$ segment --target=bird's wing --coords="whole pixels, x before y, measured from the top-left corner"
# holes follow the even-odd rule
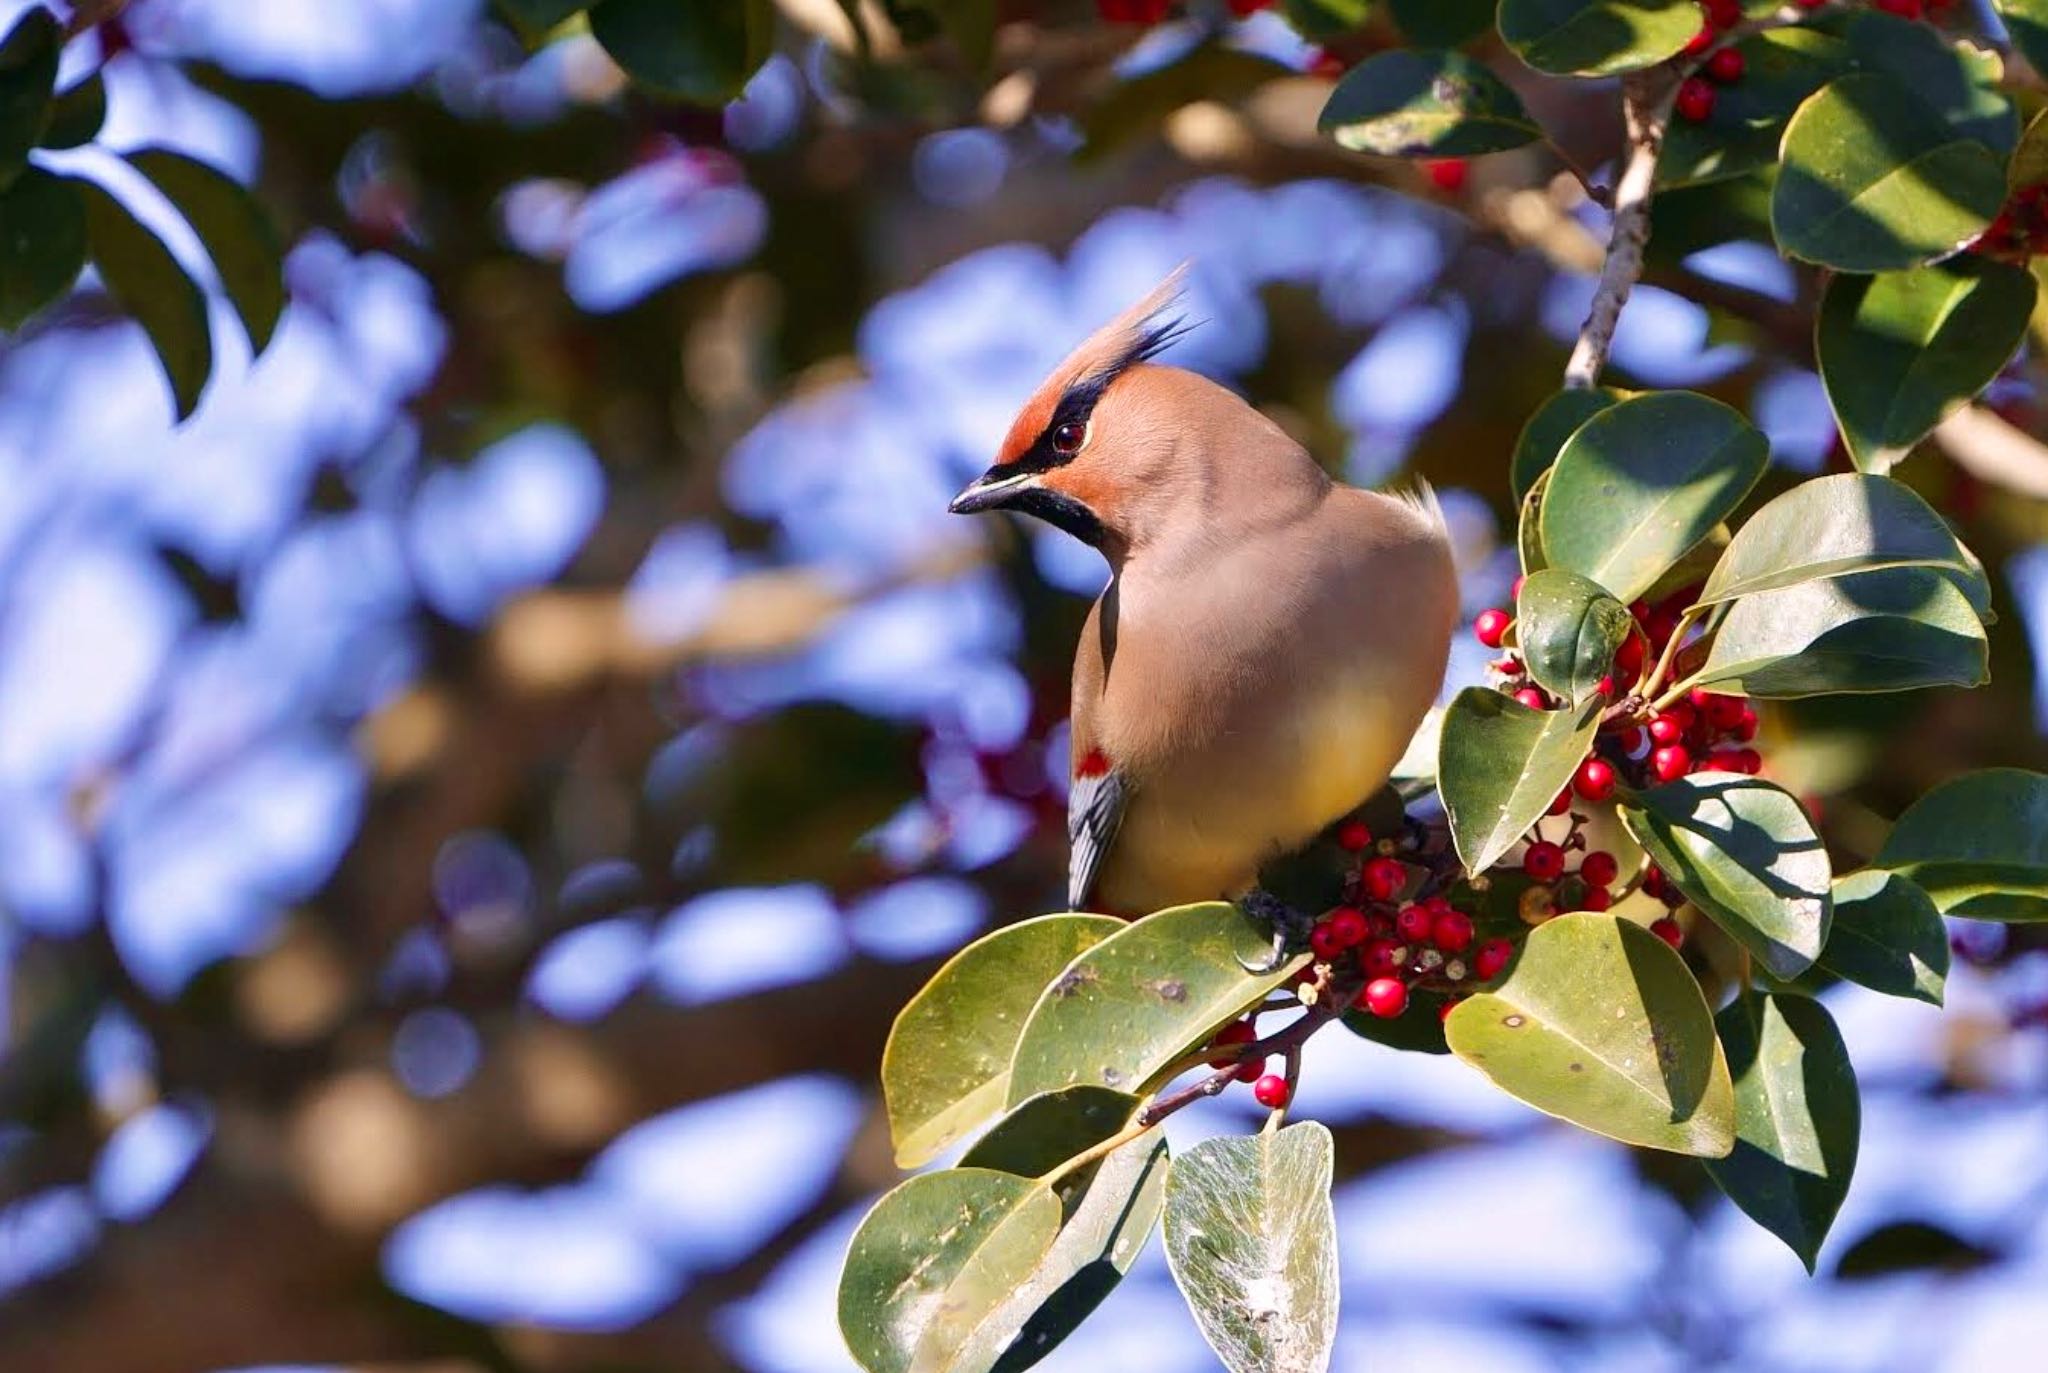
[[[1121,824],[1127,799],[1127,786],[1121,774],[1111,769],[1096,775],[1074,777],[1071,783],[1068,824],[1070,840],[1069,908],[1084,911],[1092,898],[1102,864]]]

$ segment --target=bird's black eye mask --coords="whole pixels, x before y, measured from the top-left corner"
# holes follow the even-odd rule
[[[1014,459],[991,468],[989,478],[998,479],[1048,471],[1074,460],[1085,443],[1088,427],[1097,404],[1112,383],[1133,365],[1151,359],[1185,334],[1191,326],[1178,316],[1160,321],[1134,337],[1129,346],[1106,366],[1092,371],[1069,383],[1044,428],[1028,449]]]

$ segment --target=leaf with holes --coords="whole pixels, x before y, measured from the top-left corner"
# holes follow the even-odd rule
[[[1971,566],[1947,523],[1911,489],[1887,477],[1858,473],[1844,473],[1803,481],[1759,509],[1739,530],[1714,566],[1698,599],[1706,605],[1800,584],[1879,568],[1915,565],[1940,567],[1968,576]]]
[[[1906,876],[1874,867],[1837,879],[1833,887],[1833,921],[1830,937],[1818,960],[1820,967],[1837,976],[1886,994],[1942,1004],[1950,958],[1947,928],[1933,900]]]
[[[1824,694],[1890,692],[1944,685],[1975,686],[1987,680],[1988,646],[1979,614],[1951,576],[1926,568],[1894,567],[1808,582],[1742,597],[1733,604],[1715,633],[1707,659],[1691,681],[1765,698],[1791,698]]]
[[[1576,707],[1593,697],[1601,680],[1611,681],[1615,655],[1635,624],[1626,608],[1591,580],[1560,569],[1548,569],[1526,576],[1518,600],[1516,626],[1520,649],[1530,674],[1540,686]]]
[[[2048,921],[2048,775],[2019,769],[2001,768],[1966,773],[1928,792],[1902,814],[1872,864],[1901,873],[1925,891],[1944,914],[2002,921]]]
[[[1542,132],[1512,90],[1480,62],[1456,51],[1396,49],[1373,56],[1348,72],[1333,91],[1320,116],[1318,128],[1348,150],[1398,157],[1456,157],[1503,151],[1541,139]]]
[[[1707,1004],[1681,956],[1645,928],[1612,916],[1588,913],[1558,916],[1535,928],[1505,982],[1461,1001],[1444,1026],[1452,1052],[1511,1095],[1549,1114],[1626,1143],[1704,1157],[1724,1156],[1734,1144],[1734,1092]]]
[[[1474,686],[1463,689],[1446,710],[1439,746],[1438,783],[1457,851],[1471,872],[1484,872],[1517,843],[1570,781],[1597,733],[1602,703],[1596,701],[1581,710],[1537,711],[1489,688]]]

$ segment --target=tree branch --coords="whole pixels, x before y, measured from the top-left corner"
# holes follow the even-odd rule
[[[1656,173],[1679,82],[1666,75],[1644,72],[1623,77],[1623,105],[1628,155],[1613,194],[1612,225],[1598,287],[1565,371],[1564,384],[1569,390],[1595,387],[1606,364],[1621,312],[1641,273],[1650,231],[1650,211]]]

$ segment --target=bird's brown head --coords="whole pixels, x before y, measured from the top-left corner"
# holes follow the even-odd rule
[[[1187,326],[1169,310],[1180,293],[1183,271],[1176,271],[1141,301],[1090,337],[1060,364],[1023,406],[991,467],[949,505],[954,514],[1004,509],[1033,515],[1094,546],[1113,552],[1125,539],[1128,523],[1143,498],[1148,477],[1144,438],[1154,427],[1137,392],[1169,370],[1142,365],[1182,334]]]

